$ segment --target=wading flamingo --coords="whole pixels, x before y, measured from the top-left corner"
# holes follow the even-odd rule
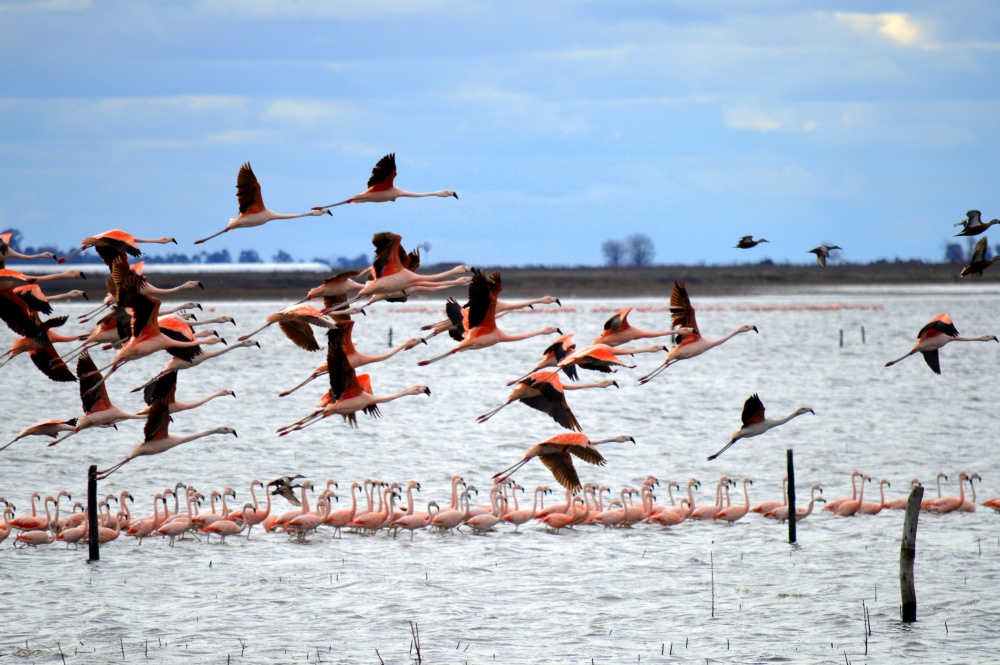
[[[811,489],[810,503],[805,507],[796,507],[796,522],[803,520],[809,516],[812,512],[816,501],[825,502],[825,499],[815,497],[816,490],[822,493],[822,489],[819,484],[814,484]],[[787,521],[789,508],[786,504],[762,514],[765,517],[775,519],[782,521]]]
[[[690,331],[676,336],[676,343],[669,351],[662,365],[639,380],[640,384],[648,383],[658,374],[676,362],[695,357],[727,341],[737,335],[751,331],[758,333],[756,326],[745,324],[722,338],[711,340],[705,339],[701,336],[695,317],[695,310],[691,304],[684,282],[679,281],[674,284],[671,294],[670,307],[673,326],[675,330],[683,328]]]
[[[801,407],[794,412],[783,418],[772,420],[765,418],[765,407],[756,392],[746,400],[742,414],[742,420],[743,426],[733,434],[730,441],[721,449],[707,458],[709,461],[714,460],[740,439],[755,437],[773,428],[788,422],[794,418],[807,413],[815,413],[811,407]]]
[[[854,470],[851,474],[852,493],[851,497],[843,497],[835,499],[829,502],[824,506],[823,511],[834,511],[841,504],[847,501],[854,501],[857,497],[857,491],[856,478],[862,475],[860,471]]]
[[[320,216],[324,214],[332,214],[328,210],[314,208],[306,212],[297,214],[279,214],[267,208],[263,202],[260,185],[248,162],[240,167],[237,179],[237,196],[240,214],[237,218],[231,218],[226,228],[221,231],[200,240],[196,240],[194,244],[200,244],[234,229],[260,226],[270,221],[284,219],[291,219],[309,216]]]
[[[860,514],[868,514],[872,515],[877,514],[881,511],[885,504],[884,491],[884,487],[888,485],[891,487],[889,480],[885,479],[880,479],[879,484],[880,498],[878,502],[862,502],[857,512]]]
[[[884,502],[883,507],[884,509],[899,510],[904,510],[907,506],[909,495],[906,496],[894,498]],[[911,492],[915,486],[920,484],[918,478],[912,478],[909,488]]]
[[[750,508],[747,490],[747,485],[752,484],[752,480],[746,477],[742,478],[744,497],[744,504],[739,506],[728,506],[711,517],[716,520],[721,520],[732,523],[742,518],[748,513]]]
[[[922,354],[928,366],[937,374],[941,374],[938,350],[950,342],[957,341],[967,342],[974,341],[1000,341],[995,335],[986,335],[971,338],[961,337],[948,314],[943,312],[919,330],[917,343],[906,355],[886,363],[885,367],[891,366],[918,352]]]
[[[378,202],[394,202],[397,198],[404,197],[416,198],[421,197],[458,197],[454,191],[444,190],[433,192],[415,193],[402,190],[394,185],[394,179],[397,173],[394,153],[389,153],[381,158],[376,164],[368,181],[366,190],[343,201],[318,208],[328,212],[329,208],[351,203]]]

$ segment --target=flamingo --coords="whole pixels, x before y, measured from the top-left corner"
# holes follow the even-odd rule
[[[176,239],[169,237],[165,237],[154,239],[137,238],[121,230],[114,229],[85,238],[81,242],[81,246],[63,257],[57,259],[58,264],[64,263],[89,247],[93,247],[109,267],[113,261],[123,253],[135,257],[142,256],[142,251],[138,248],[138,243],[160,244],[177,243]]]
[[[170,414],[193,409],[198,407],[217,397],[229,396],[236,397],[235,391],[229,390],[220,390],[200,400],[189,403],[177,401],[175,395],[176,391],[177,373],[174,369],[145,387],[144,394],[144,401],[148,406],[137,413],[146,416],[155,402],[160,399],[165,400]]]
[[[462,521],[468,517],[470,494],[474,492],[478,494],[477,488],[473,485],[468,485],[458,498],[460,506],[446,510],[439,511],[431,520],[431,526],[435,527],[442,533],[458,528]]]
[[[313,413],[297,422],[279,429],[280,436],[302,429],[332,415],[339,414],[353,427],[357,427],[356,412],[362,411],[375,418],[381,417],[378,405],[404,397],[422,394],[431,395],[430,389],[423,385],[416,385],[394,394],[385,396],[373,396],[370,380],[367,374],[357,375],[344,354],[340,341],[341,329],[335,329],[328,332],[328,359],[330,390]]]
[[[749,249],[754,247],[761,243],[768,242],[766,239],[762,238],[754,240],[751,234],[740,238],[737,244],[734,248]]]
[[[329,514],[331,504],[330,499],[333,494],[332,490],[322,492],[317,502],[317,512],[304,513],[286,522],[283,526],[284,531],[295,536],[298,542],[304,543],[308,533],[316,530],[324,521]]]
[[[967,219],[954,224],[954,226],[963,226],[963,230],[955,236],[973,236],[978,235],[986,231],[990,226],[1000,223],[1000,219],[993,219],[986,223],[982,222],[980,210],[971,210],[967,212]]]
[[[508,334],[496,327],[495,312],[497,297],[502,290],[502,285],[499,271],[494,272],[488,279],[481,270],[473,270],[473,279],[469,286],[469,295],[470,307],[468,311],[466,331],[463,341],[449,351],[439,356],[418,362],[418,366],[425,366],[449,356],[467,350],[486,348],[502,342],[514,342],[536,336],[557,333],[562,334],[558,328],[549,326],[540,330],[518,334]]]
[[[452,276],[465,273],[469,270],[465,265],[459,265],[449,270],[431,275],[421,275],[416,273],[420,263],[419,249],[407,253],[401,244],[402,238],[397,234],[389,232],[381,232],[373,236],[372,243],[375,248],[375,258],[371,269],[372,279],[363,285],[356,297],[335,306],[341,308],[368,297],[381,296],[394,297],[398,294],[404,294],[418,287],[427,287],[423,290],[432,290],[467,283],[465,278],[445,284],[440,281]]]
[[[969,482],[972,495],[971,499],[966,498],[962,506],[958,510],[962,512],[976,512],[976,493],[974,481],[977,479],[983,482],[979,474],[974,472],[968,476],[968,482]]]
[[[371,355],[359,352],[353,344],[352,335],[354,322],[349,319],[340,323],[340,327],[342,331],[341,344],[351,366],[355,369],[366,365],[384,361],[403,351],[410,350],[424,341],[419,338],[412,338],[383,354]],[[282,397],[289,395],[313,380],[328,373],[328,364],[324,362],[317,366],[309,377],[291,389],[278,394]]]
[[[647,331],[631,326],[627,318],[633,307],[626,307],[607,320],[604,325],[602,334],[593,340],[593,345],[603,344],[613,347],[640,339],[653,338],[677,334],[676,330],[654,331]]]
[[[695,357],[727,341],[737,335],[751,331],[759,333],[755,325],[744,325],[725,336],[715,340],[709,340],[702,338],[695,317],[695,310],[691,304],[684,282],[679,281],[674,284],[671,294],[670,308],[674,329],[689,329],[689,333],[677,334],[675,346],[670,349],[662,365],[639,380],[640,384],[648,383],[658,374],[676,362]]]
[[[168,430],[170,419],[169,408],[165,401],[161,400],[154,404],[150,409],[144,430],[144,440],[135,446],[129,455],[120,462],[99,473],[99,479],[104,479],[124,465],[139,456],[158,454],[182,444],[208,436],[216,434],[230,434],[237,436],[236,431],[230,427],[219,427],[209,430],[185,436],[179,436],[171,435]]]
[[[50,303],[54,301],[70,299],[77,297],[82,297],[86,300],[90,300],[85,291],[79,290],[73,290],[60,294],[48,296],[44,293],[38,283],[21,285],[13,288],[13,292],[25,302],[31,310],[48,315],[52,314],[53,310]]]
[[[671,510],[666,510],[651,514],[645,521],[658,524],[665,527],[678,525],[684,521],[690,516],[693,506],[689,499],[683,497],[680,501],[680,506],[677,511]]]
[[[853,516],[857,514],[863,502],[863,495],[865,487],[865,482],[870,480],[868,474],[861,474],[861,486],[856,500],[851,500],[843,502],[832,511],[836,514],[847,517]]]
[[[746,477],[742,478],[745,502],[740,506],[730,506],[720,511],[712,516],[713,519],[726,521],[732,523],[742,518],[748,513],[750,508],[747,490],[747,485],[752,484],[752,480]]]
[[[930,510],[936,502],[942,498],[941,483],[941,479],[948,480],[948,476],[943,472],[938,472],[936,479],[937,497],[934,499],[926,499],[921,502],[921,510]]]
[[[321,348],[314,335],[310,326],[315,326],[332,329],[338,326],[338,322],[325,316],[321,311],[308,305],[292,305],[267,316],[265,325],[239,338],[242,342],[259,333],[274,323],[278,323],[283,333],[297,346],[307,351],[316,351]],[[351,310],[352,313],[360,310]]]
[[[965,501],[964,486],[964,482],[969,478],[965,471],[960,472],[958,481],[960,490],[958,497],[945,496],[938,499],[929,510],[939,513],[947,513],[960,511]]]
[[[424,342],[444,332],[448,332],[450,337],[456,341],[462,341],[466,330],[465,326],[469,305],[468,301],[465,306],[459,305],[458,300],[448,299],[445,310],[448,318],[433,324],[421,326],[420,330],[432,330],[430,334],[423,338]],[[561,306],[561,302],[558,298],[547,295],[537,299],[513,302],[497,299],[495,311],[495,318],[499,318],[511,312],[523,309],[534,309],[534,304],[548,304],[555,303]]]
[[[239,524],[229,519],[219,519],[201,528],[201,531],[207,534],[216,534],[220,536],[220,543],[224,545],[226,537],[240,534],[251,525],[249,516],[255,509],[253,504],[246,503],[241,511],[242,519]]]
[[[960,276],[963,277],[977,275],[983,277],[983,271],[1000,259],[1000,254],[988,259],[986,258],[987,246],[987,240],[984,236],[976,244],[970,263],[961,271]],[[999,220],[992,220],[995,222]]]
[[[941,374],[938,350],[950,342],[957,341],[967,342],[974,341],[991,341],[1000,342],[996,336],[986,335],[971,338],[961,337],[948,314],[943,312],[919,330],[917,342],[907,354],[897,359],[886,363],[885,367],[891,366],[918,352],[922,354],[928,366],[937,374]]]
[[[823,491],[820,485],[814,484],[811,489],[810,502],[806,507],[796,507],[796,511],[795,518],[796,522],[803,520],[811,514],[816,501],[826,502],[824,498],[815,498],[816,491],[822,492]],[[787,504],[775,508],[762,514],[765,517],[775,519],[782,521],[787,521],[789,508]]]
[[[605,373],[612,373],[616,367],[623,367],[634,368],[634,365],[629,365],[617,358],[626,355],[633,356],[639,353],[644,353],[662,351],[665,347],[658,345],[637,349],[624,349],[612,347],[605,344],[596,344],[572,352],[557,363],[558,369],[550,374],[555,374],[562,370],[572,379],[575,374],[575,368],[579,367],[583,369]],[[507,384],[512,385],[523,379],[523,377]],[[568,372],[573,368],[573,373]]]
[[[130,419],[144,419],[143,415],[124,412],[113,404],[108,395],[107,389],[97,372],[96,365],[86,351],[79,358],[77,362],[77,372],[80,377],[80,394],[84,415],[78,419],[74,428],[66,435],[49,443],[48,446],[53,446],[82,431],[91,427],[113,427],[120,421]]]
[[[577,496],[570,501],[565,512],[553,512],[540,519],[544,524],[555,533],[558,533],[562,528],[571,527],[577,518],[577,514],[576,505],[584,503],[584,500]]]
[[[36,512],[35,501],[41,497],[37,492],[33,492],[31,496],[31,504],[32,514],[18,517],[11,521],[11,526],[20,531],[44,530],[48,529],[52,516],[47,505],[51,502],[55,503],[55,499],[51,496],[46,496],[43,502],[43,505],[46,515],[43,517]]]
[[[830,252],[833,250],[842,250],[841,247],[834,245],[832,246],[822,245],[807,251],[807,253],[812,253],[816,255],[817,262],[820,267],[825,268],[827,259],[830,257]]]
[[[755,392],[745,402],[742,414],[742,427],[731,435],[731,439],[723,448],[708,457],[709,461],[714,460],[740,439],[755,437],[773,428],[788,422],[794,418],[807,413],[815,413],[811,407],[800,407],[794,412],[783,418],[772,420],[765,418],[765,407]]]
[[[334,537],[340,537],[342,528],[347,527],[357,514],[357,491],[361,489],[361,485],[357,482],[353,482],[351,486],[351,507],[348,509],[343,509],[331,512],[326,516],[325,523],[335,528]]]
[[[880,500],[877,502],[863,502],[858,509],[858,514],[868,514],[872,515],[877,514],[882,510],[885,504],[884,491],[884,486],[888,485],[891,487],[889,480],[885,479],[879,480]]]
[[[405,529],[409,531],[411,535],[411,542],[414,538],[414,534],[416,530],[428,527],[434,518],[440,510],[439,504],[434,501],[429,501],[427,511],[402,516],[392,521],[390,525],[397,529]]]
[[[579,477],[573,465],[572,456],[575,456],[588,463],[600,466],[606,465],[606,461],[595,446],[606,443],[631,441],[635,444],[635,439],[627,434],[605,439],[591,440],[583,433],[561,433],[532,446],[526,451],[522,460],[493,476],[499,482],[503,482],[531,459],[537,457],[550,470],[557,481],[568,490],[578,490],[581,486]]]
[[[0,269],[5,268],[6,261],[10,259],[28,260],[37,259],[53,259],[57,257],[51,252],[44,252],[33,255],[25,255],[13,249],[10,245],[12,234],[11,232],[0,233]]]
[[[137,538],[140,545],[143,538],[147,537],[162,525],[166,517],[166,497],[161,493],[157,493],[154,497],[153,514],[137,521],[133,522],[126,531],[125,535]],[[164,514],[161,516],[158,512],[158,506],[161,501],[164,506]]]
[[[689,518],[693,520],[706,520],[728,507],[730,503],[728,497],[728,491],[731,481],[727,476],[723,475],[718,482],[715,500],[715,504],[707,504],[695,505],[690,513]],[[727,498],[725,504],[723,504],[723,494],[724,490]],[[691,496],[690,485],[689,487],[689,496]]]
[[[907,496],[894,498],[884,502],[883,505],[883,509],[903,510],[907,507],[909,496],[908,494]],[[911,491],[916,486],[920,484],[917,478],[911,478],[910,489]]]
[[[169,538],[169,545],[173,547],[176,538],[182,535],[189,530],[192,524],[192,503],[196,501],[195,492],[188,492],[186,497],[187,513],[184,517],[179,515],[177,518],[166,522],[156,529],[155,533]]]
[[[366,190],[343,201],[326,206],[322,206],[317,209],[329,212],[329,208],[347,204],[352,204],[368,202],[393,202],[400,197],[418,198],[423,197],[458,197],[454,191],[444,190],[432,192],[416,193],[406,191],[394,186],[394,180],[396,173],[395,153],[389,153],[378,160],[368,181]]]
[[[78,379],[68,368],[56,349],[54,343],[77,341],[77,336],[62,336],[51,329],[63,325],[68,317],[62,316],[50,319],[45,322],[42,334],[38,337],[23,337],[14,341],[6,353],[9,357],[0,364],[1,368],[16,356],[26,353],[34,365],[51,380],[59,382],[74,382]]]
[[[546,367],[556,367],[564,358],[576,351],[576,345],[572,340],[573,334],[571,333],[557,339],[543,351],[543,356],[541,361],[529,372],[518,379],[509,382],[505,385],[512,386],[524,378]],[[578,380],[575,363],[562,368],[564,372],[572,381]]]
[[[335,298],[344,297],[352,291],[359,291],[365,284],[357,282],[352,278],[365,276],[371,273],[372,267],[360,269],[354,269],[339,273],[329,278],[322,284],[309,290],[306,297],[302,300],[298,304],[317,298]]]
[[[618,387],[617,382],[610,380],[590,383],[563,385],[556,373],[543,374],[538,372],[520,381],[509,396],[507,402],[489,412],[477,417],[477,422],[484,423],[510,403],[519,401],[529,407],[548,415],[564,428],[580,432],[582,428],[571,411],[564,395],[564,391],[588,388],[606,388],[612,385]]]
[[[1000,513],[1000,497],[995,497],[986,501],[981,505],[991,508],[996,511]],[[1,537],[0,541],[2,541]]]
[[[850,498],[844,497],[832,500],[824,506],[823,511],[833,511],[839,507],[839,505],[847,501],[854,501],[857,497],[857,493],[856,478],[862,475],[860,471],[855,470],[851,472],[852,494]]]
[[[383,510],[364,514],[357,517],[348,524],[349,527],[361,530],[363,535],[367,530],[373,536],[385,524],[387,520],[391,521],[393,506],[396,495],[395,490],[391,487],[386,487],[382,494],[384,506]]]
[[[50,532],[42,530],[31,530],[19,534],[15,539],[14,545],[16,548],[18,543],[22,543],[22,547],[29,546],[34,547],[40,545],[53,543],[56,536]]]
[[[196,240],[194,244],[200,244],[234,229],[260,226],[270,221],[282,219],[291,219],[309,216],[320,216],[324,214],[333,214],[326,210],[319,208],[314,208],[306,212],[297,214],[279,214],[267,208],[263,203],[260,185],[248,161],[242,165],[239,171],[237,179],[237,196],[240,214],[237,218],[231,218],[226,228],[219,232],[202,239]]]
[[[11,441],[0,447],[0,452],[20,439],[30,436],[47,436],[56,438],[60,432],[73,431],[79,419],[73,418],[68,420],[62,420],[54,419],[36,423],[24,429]]]
[[[769,500],[763,501],[751,508],[751,511],[762,515],[767,512],[774,510],[783,505],[787,505],[787,487],[788,477],[784,476],[782,484],[782,500]]]
[[[494,488],[491,492],[491,498],[492,512],[485,514],[471,516],[464,521],[475,533],[483,534],[489,531],[503,520],[503,507],[506,502],[498,489]]]
[[[550,490],[544,486],[538,486],[535,490],[532,508],[509,511],[503,515],[503,520],[514,525],[516,533],[519,526],[528,522],[534,518],[538,512],[540,499],[544,501],[544,494]]]
[[[247,539],[249,540],[250,532],[254,526],[263,522],[270,515],[271,507],[271,494],[265,491],[266,499],[266,506],[261,510],[259,503],[254,491],[255,487],[259,485],[263,490],[265,486],[263,482],[257,479],[252,479],[250,486],[250,492],[253,503],[252,508],[249,512],[245,512],[243,521],[247,526]]]
[[[228,352],[241,348],[247,348],[253,346],[260,348],[260,343],[253,340],[243,340],[216,350],[200,349],[200,353],[189,359],[175,355],[167,362],[159,374],[145,384],[134,389],[130,392],[138,392],[142,390],[146,390],[152,385],[162,380],[170,374],[178,371],[195,367],[210,359],[218,357]]]

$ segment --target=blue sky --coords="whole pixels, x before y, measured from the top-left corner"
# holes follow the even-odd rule
[[[413,191],[454,189],[461,199],[426,199],[339,207],[331,217],[284,221],[226,234],[197,249],[255,249],[266,258],[283,248],[299,260],[368,253],[373,232],[395,230],[408,246],[431,243],[425,260],[489,264],[600,264],[602,241],[642,231],[654,239],[657,263],[725,263],[754,260],[813,262],[807,250],[823,242],[841,244],[849,261],[904,258],[939,259],[955,222],[971,207],[1000,218],[1000,79],[1000,8],[991,0],[940,2],[679,1],[675,2],[453,2],[446,0],[206,0],[202,2],[91,2],[84,0],[0,2],[0,227],[21,228],[27,244],[70,245],[93,233],[117,227],[139,236],[176,236],[184,253],[194,253],[193,240],[221,229],[237,212],[234,180],[242,162],[251,162],[269,208],[291,214],[361,192],[378,156],[397,152],[397,186]],[[752,233],[772,241],[746,253],[730,248],[740,236]]]

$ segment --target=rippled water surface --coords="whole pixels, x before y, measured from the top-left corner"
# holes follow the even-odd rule
[[[752,515],[732,525],[690,522],[668,529],[646,524],[622,531],[583,527],[554,534],[530,524],[517,533],[506,527],[484,536],[417,533],[415,540],[319,533],[302,545],[277,534],[258,533],[221,544],[120,540],[104,547],[100,563],[87,565],[85,552],[56,545],[26,551],[0,546],[1,658],[3,662],[267,662],[410,663],[411,622],[418,623],[424,663],[826,662],[996,662],[1000,619],[1000,515],[981,507],[973,514],[920,516],[916,571],[920,621],[907,627],[899,622],[898,567],[902,512],[848,519],[815,514],[799,526],[799,546],[788,545],[786,527]],[[799,497],[818,481],[830,499],[850,493],[849,473],[855,468],[893,483],[887,494],[901,496],[916,475],[934,496],[933,475],[948,472],[945,493],[954,494],[959,470],[980,473],[979,499],[1000,494],[1000,460],[996,454],[997,394],[991,385],[1000,352],[996,343],[954,343],[941,352],[942,377],[933,375],[918,356],[886,370],[883,363],[908,351],[921,325],[946,310],[965,336],[1000,333],[1000,295],[984,290],[937,289],[923,293],[858,290],[817,295],[704,298],[689,284],[702,331],[712,339],[748,322],[760,328],[698,358],[677,364],[643,387],[635,381],[658,364],[661,354],[635,356],[637,368],[618,371],[621,388],[573,392],[567,397],[589,436],[632,434],[638,444],[607,444],[607,467],[580,466],[581,479],[614,487],[639,484],[650,473],[662,480],[702,479],[699,502],[708,499],[720,474],[753,478],[750,502],[779,497],[787,448],[794,448]],[[180,480],[205,491],[233,485],[242,506],[251,480],[300,472],[318,484],[336,477],[345,497],[350,481],[371,477],[423,484],[417,501],[449,501],[449,478],[456,472],[485,490],[492,474],[517,460],[527,447],[560,431],[548,418],[517,403],[481,426],[474,418],[505,400],[505,382],[530,369],[551,337],[456,356],[422,369],[415,362],[450,348],[445,336],[370,368],[376,395],[395,392],[415,383],[430,385],[432,396],[408,397],[383,406],[379,421],[361,415],[356,432],[334,418],[282,439],[273,430],[306,415],[326,388],[321,380],[285,399],[276,395],[305,377],[324,358],[295,349],[274,326],[259,336],[263,349],[241,349],[180,375],[178,397],[186,402],[227,387],[238,394],[176,415],[170,431],[183,434],[230,424],[240,437],[212,436],[130,464],[100,486],[101,493],[131,490],[138,514],[151,512],[151,495]],[[128,421],[115,430],[86,431],[51,449],[40,439],[25,439],[0,454],[0,493],[26,510],[30,492],[53,493],[63,486],[82,499],[88,464],[110,465],[141,439],[142,421]],[[0,370],[4,396],[3,439],[38,420],[78,413],[77,386],[50,383],[23,357]],[[501,319],[510,333],[558,325],[584,346],[619,306],[646,305],[629,320],[649,330],[667,326],[666,300],[627,302],[564,300],[564,310],[546,308]],[[385,348],[390,329],[396,344],[439,317],[440,302],[419,300],[415,306],[376,306],[354,331],[358,348],[372,354]],[[737,428],[744,399],[758,391],[773,419],[806,404],[816,410],[756,439],[740,442],[714,463],[705,461]],[[127,410],[139,410],[142,400],[127,391],[155,373],[162,359],[144,359],[122,369],[110,382],[112,400]],[[256,326],[279,304],[218,302],[214,310],[235,316],[239,326],[217,326],[231,341]],[[554,482],[535,461],[517,475],[525,487]],[[73,304],[58,311],[76,314],[87,308]],[[871,635],[866,638],[864,607],[870,612]]]

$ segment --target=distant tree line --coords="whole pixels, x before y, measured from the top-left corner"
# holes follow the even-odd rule
[[[655,253],[654,243],[648,235],[641,233],[633,233],[623,240],[609,239],[602,244],[601,249],[607,265],[612,266],[621,266],[625,265],[638,266],[651,266]]]

